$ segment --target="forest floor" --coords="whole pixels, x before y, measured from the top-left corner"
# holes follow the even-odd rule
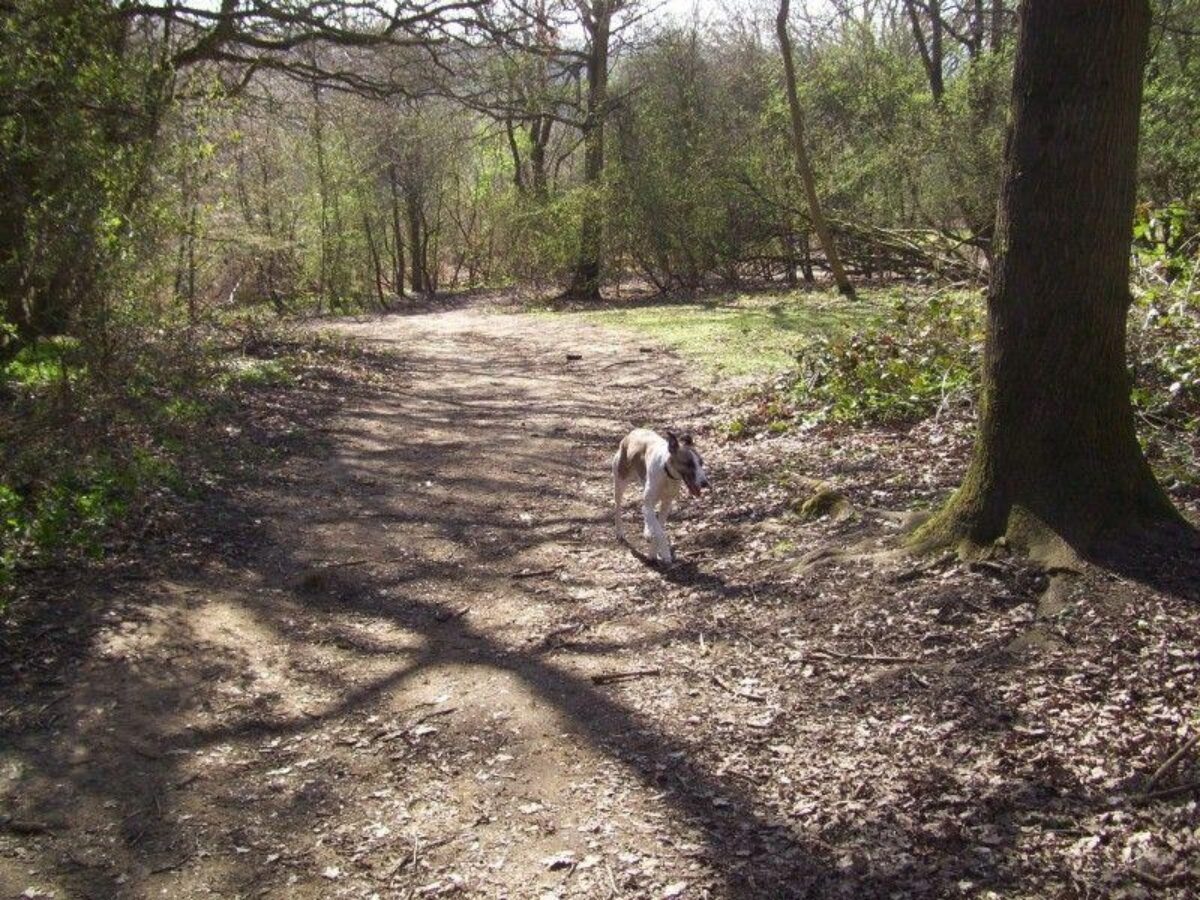
[[[262,388],[228,436],[252,448],[232,476],[93,570],[49,572],[6,623],[0,670],[0,897],[476,897],[545,898],[1187,897],[1200,892],[1200,767],[1194,747],[1154,779],[1151,774],[1198,730],[1200,591],[1194,556],[1077,575],[1047,594],[1047,576],[1008,559],[977,565],[901,558],[802,566],[810,552],[886,538],[896,527],[884,512],[943,497],[961,474],[970,424],[932,420],[909,429],[821,428],[760,440],[723,442],[715,426],[729,397],[682,357],[572,315],[531,315],[464,301],[418,312],[334,323],[364,351],[310,362],[291,383]],[[682,561],[657,568],[612,537],[609,457],[631,424],[693,429],[716,487],[702,502],[684,502],[669,528]],[[825,479],[845,493],[854,510],[808,522],[794,511],[813,483]]]

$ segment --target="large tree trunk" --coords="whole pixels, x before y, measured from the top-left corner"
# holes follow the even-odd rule
[[[813,227],[824,252],[839,292],[848,297],[854,297],[854,290],[846,275],[823,213],[815,185],[815,180],[805,144],[803,122],[796,85],[791,43],[788,31],[788,20],[790,0],[781,0],[776,25],[784,66],[784,75],[792,128],[792,141],[796,167],[802,182]]]
[[[1152,474],[1136,439],[1125,355],[1127,313],[1130,305],[1129,256],[1142,76],[1150,17],[1147,0],[1029,0],[1022,6],[1012,98],[1013,122],[1007,149],[997,229],[996,266],[990,291],[979,428],[973,459],[959,492],[914,538],[919,546],[958,545],[965,553],[1003,537],[1048,564],[1089,554],[1100,539],[1128,534],[1151,522],[1179,519]]]
[[[587,65],[588,89],[584,142],[585,146],[583,181],[587,192],[582,213],[579,254],[571,286],[567,291],[570,296],[583,299],[599,299],[602,261],[603,225],[603,205],[600,195],[604,169],[604,121],[607,111],[608,56],[612,7],[611,0],[594,0],[587,22],[590,44]]]

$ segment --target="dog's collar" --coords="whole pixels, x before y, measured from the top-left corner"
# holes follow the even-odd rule
[[[670,466],[670,461],[664,464],[664,470],[668,477],[672,480],[679,481],[682,477],[673,473]]]

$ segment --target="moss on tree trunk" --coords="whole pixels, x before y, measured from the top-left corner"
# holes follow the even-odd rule
[[[1008,140],[998,222],[995,271],[989,295],[979,428],[972,460],[962,486],[943,509],[913,536],[919,549],[956,544],[966,550],[1005,538],[1048,563],[1086,553],[1102,538],[1179,517],[1154,478],[1136,439],[1125,355],[1126,321],[1130,304],[1129,257],[1139,113],[1150,12],[1146,0],[1028,0],[1023,4],[1013,88],[1013,122]]]

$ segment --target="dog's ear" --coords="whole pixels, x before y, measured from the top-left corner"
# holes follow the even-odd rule
[[[679,439],[683,444],[689,447],[693,446],[693,437],[690,433],[686,433]]]
[[[668,430],[666,433],[667,437],[668,447],[670,453],[676,453],[679,447],[679,439],[673,431]]]

